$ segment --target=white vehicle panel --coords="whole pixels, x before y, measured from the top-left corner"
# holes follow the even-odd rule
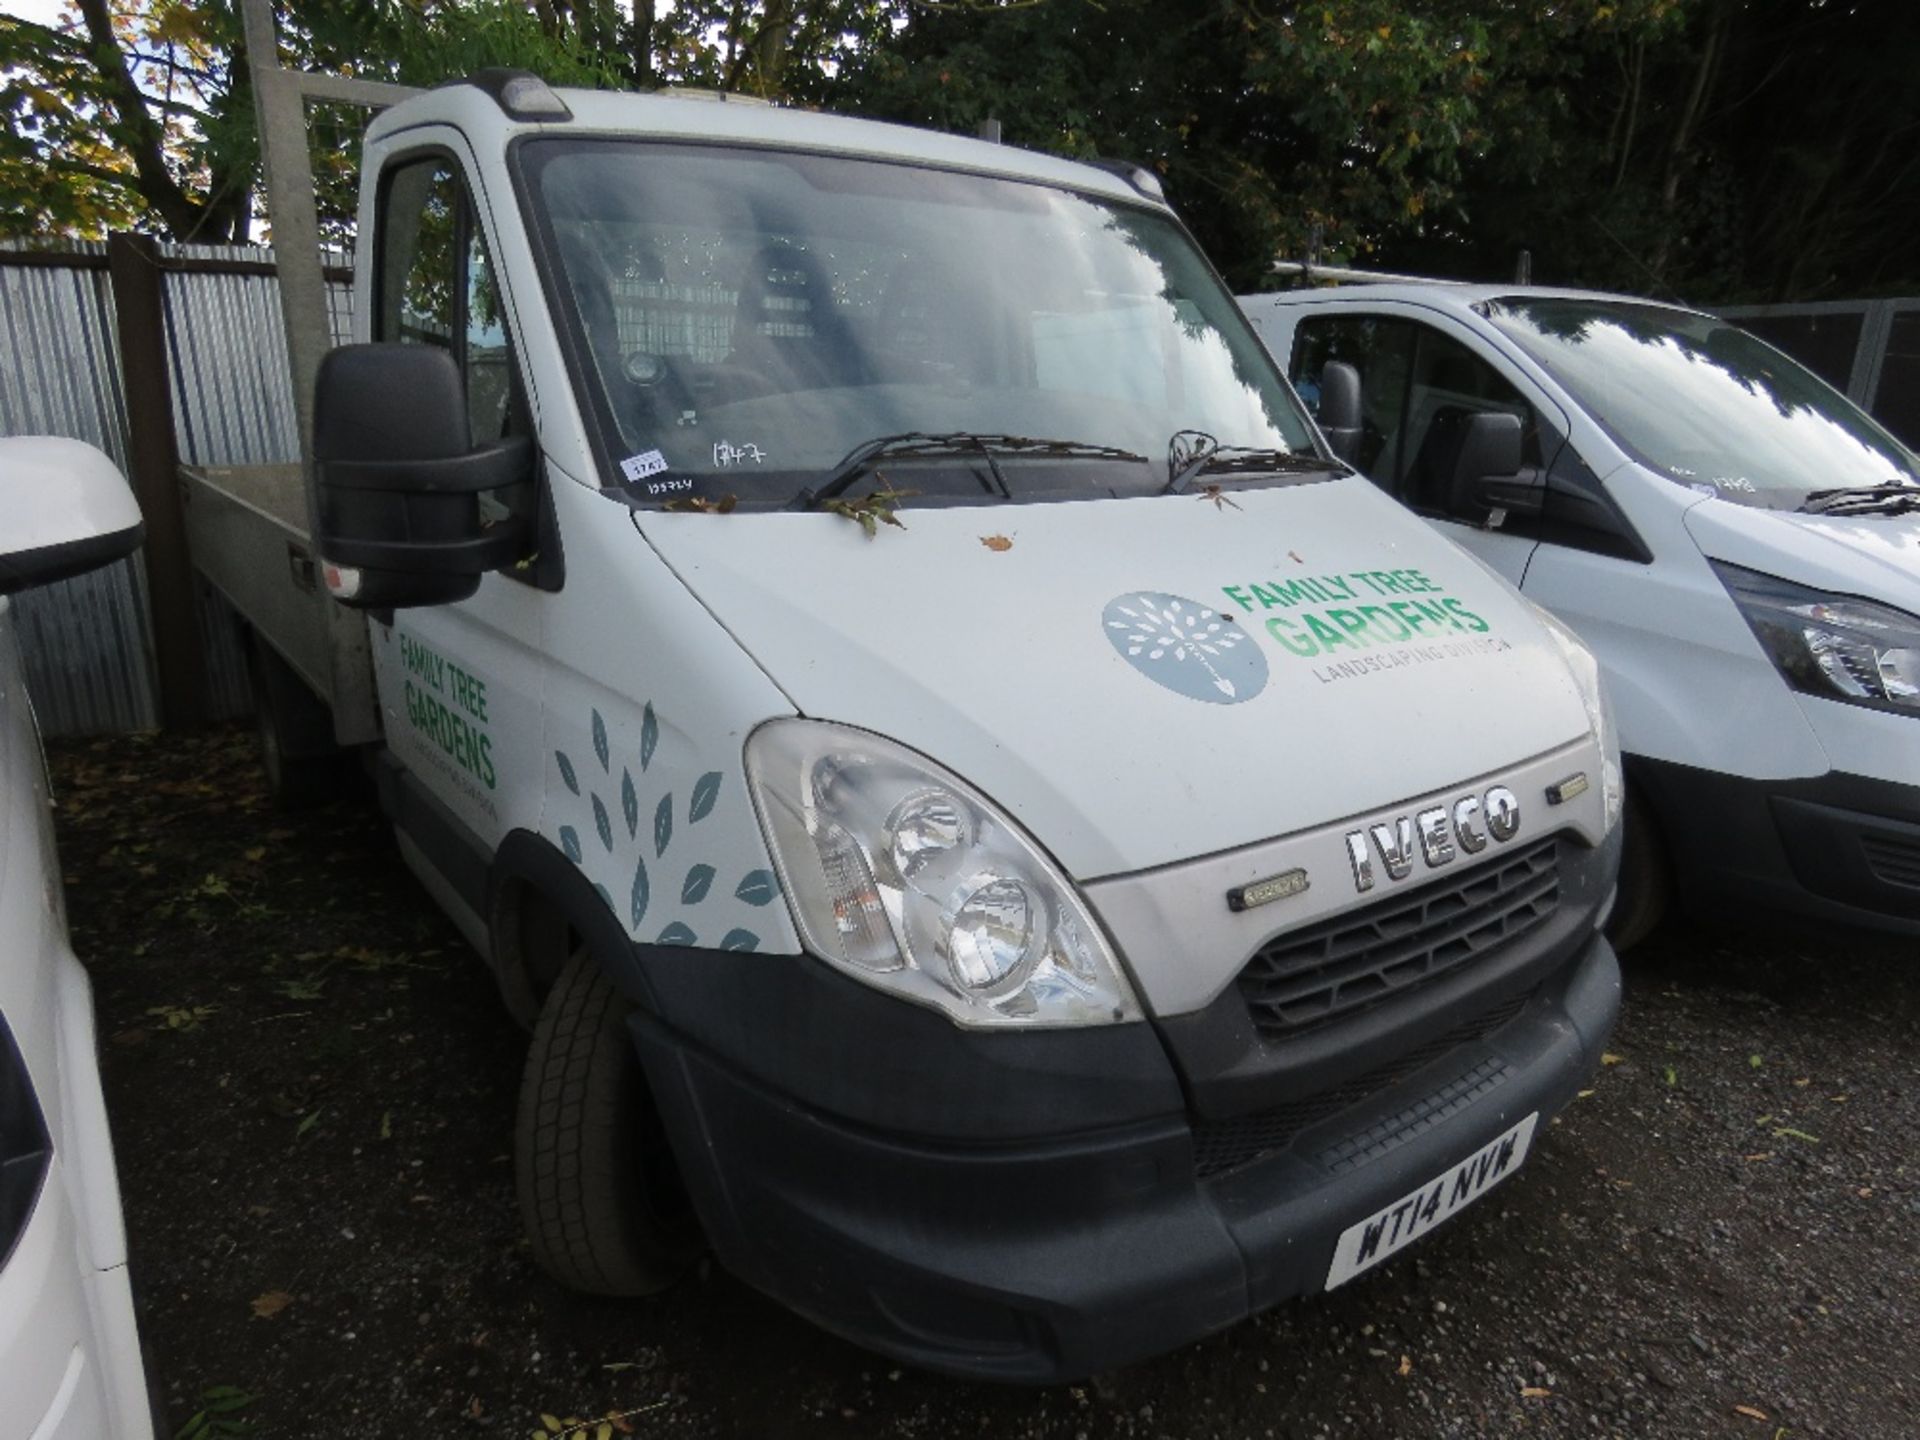
[[[793,713],[792,706],[704,607],[647,548],[622,501],[576,485],[559,484],[554,497],[568,553],[568,585],[551,600],[544,634],[543,728],[535,748],[510,741],[542,788],[541,808],[513,822],[542,833],[573,858],[637,941],[791,955],[800,947],[745,785],[744,748],[747,735],[763,720]]]
[[[1198,494],[1121,501],[908,510],[874,539],[836,515],[638,515],[636,524],[806,715],[872,729],[930,755],[1005,805],[1078,880],[1120,874],[1251,844],[1451,783],[1563,745],[1587,733],[1586,715],[1567,669],[1516,594],[1359,478],[1234,492],[1228,505]],[[1317,631],[1418,601],[1456,603],[1466,619],[1400,629],[1404,638],[1315,639]],[[1205,628],[1226,613],[1239,633],[1230,658],[1204,655]],[[1432,591],[1390,594],[1365,575],[1416,571]],[[1124,611],[1142,598],[1162,605],[1161,619],[1136,630]],[[1199,630],[1173,635],[1164,608],[1178,599]],[[1213,663],[1249,667],[1230,696]]]

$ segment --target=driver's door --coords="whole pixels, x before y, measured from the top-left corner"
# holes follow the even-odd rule
[[[1544,397],[1527,394],[1520,382],[1470,346],[1471,332],[1432,312],[1404,313],[1342,305],[1338,310],[1308,315],[1296,325],[1288,376],[1305,397],[1318,394],[1320,372],[1330,360],[1351,363],[1361,375],[1363,433],[1355,463],[1379,486],[1428,519],[1453,541],[1471,550],[1518,587],[1539,542],[1525,519],[1496,511],[1485,519],[1456,510],[1441,463],[1443,430],[1462,414],[1493,411],[1515,414],[1522,421],[1524,470],[1541,480],[1565,438],[1566,422]]]

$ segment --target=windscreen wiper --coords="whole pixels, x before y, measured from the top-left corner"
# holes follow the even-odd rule
[[[1920,511],[1920,485],[1902,481],[1892,481],[1880,485],[1823,489],[1810,492],[1797,508],[1801,513],[1818,514],[1875,513],[1894,514]]]
[[[912,458],[975,454],[984,458],[1002,497],[1011,498],[1011,491],[995,460],[998,454],[1027,458],[1102,459],[1145,464],[1145,457],[1122,448],[1076,441],[973,432],[905,432],[865,441],[847,454],[821,484],[801,490],[786,507],[797,510],[812,509],[842,493],[883,459]]]
[[[1261,473],[1299,474],[1320,473],[1348,474],[1351,469],[1342,462],[1312,452],[1207,443],[1191,444],[1193,437],[1205,443],[1213,438],[1200,432],[1184,431],[1177,433],[1170,445],[1169,478],[1162,494],[1183,494],[1194,480],[1207,473],[1238,474]],[[1186,436],[1190,443],[1184,449],[1177,443]]]

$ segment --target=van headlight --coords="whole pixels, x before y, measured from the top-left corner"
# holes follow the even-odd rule
[[[813,953],[863,982],[942,1011],[961,1026],[1055,1027],[1114,1023],[1141,1019],[1141,1011],[1116,956],[1071,882],[1013,821],[964,781],[902,746],[865,732],[819,722],[785,719],[764,724],[749,737],[745,759],[750,791],[802,940]]]
[[[1533,605],[1535,616],[1555,643],[1579,690],[1592,734],[1601,752],[1601,787],[1605,829],[1610,832],[1622,816],[1624,791],[1618,735],[1596,657],[1571,629],[1538,605]]]
[[[1920,617],[1869,601],[1822,592],[1718,561],[1710,562],[1775,667],[1793,689],[1818,697],[1911,715],[1920,715]]]

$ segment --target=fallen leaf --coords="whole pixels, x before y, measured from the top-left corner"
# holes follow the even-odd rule
[[[1620,1064],[1624,1057],[1618,1054],[1611,1052],[1604,1052],[1601,1058],[1601,1062],[1603,1066],[1614,1066]]]
[[[1523,1398],[1537,1399],[1544,1398],[1551,1398],[1553,1392],[1546,1387],[1532,1386],[1522,1386],[1520,1393]]]
[[[1768,1417],[1765,1412],[1756,1407],[1745,1405],[1736,1405],[1732,1408],[1737,1413],[1749,1418],[1765,1421]]]
[[[999,553],[1007,551],[1012,548],[1013,541],[1008,536],[996,534],[980,537],[983,545],[990,550]]]
[[[286,1291],[272,1290],[258,1296],[250,1303],[254,1318],[271,1319],[291,1303],[294,1297]]]
[[[1400,1377],[1408,1377],[1412,1372],[1412,1363],[1408,1355],[1403,1354],[1400,1358],[1397,1372]]]
[[[251,862],[257,862],[263,859],[267,852],[265,846],[258,846],[247,849],[244,853],[244,858]]]

